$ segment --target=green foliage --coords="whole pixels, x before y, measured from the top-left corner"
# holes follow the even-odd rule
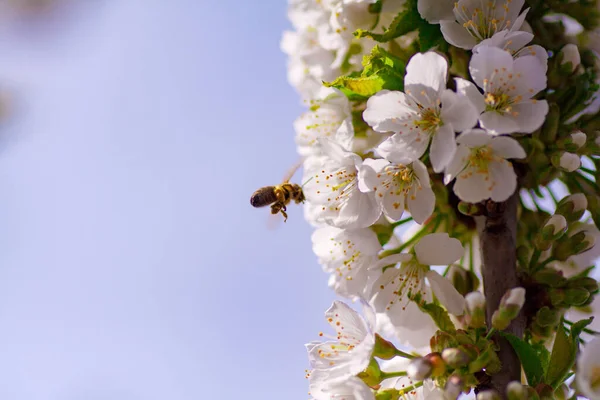
[[[545,383],[551,386],[555,389],[559,387],[569,375],[569,373],[575,362],[578,349],[580,335],[586,327],[592,322],[593,318],[583,320],[579,321],[571,326],[571,331],[568,336],[563,324],[559,325],[556,335],[548,367],[545,378]]]
[[[541,382],[544,374],[544,369],[541,361],[535,348],[528,343],[509,333],[503,332],[499,332],[511,345],[517,354],[520,360],[527,379],[528,384],[531,386],[535,386]]]
[[[422,22],[422,18],[418,12],[417,5],[417,0],[408,0],[405,5],[405,9],[396,16],[389,27],[385,30],[383,34],[378,34],[368,31],[359,29],[355,32],[355,36],[359,38],[367,37],[379,42],[387,42],[413,31],[417,30]]]
[[[414,301],[418,305],[419,309],[427,314],[431,317],[438,328],[442,331],[450,333],[455,333],[456,329],[449,316],[447,311],[439,305],[432,303],[426,303],[419,294],[413,296],[409,296],[410,300]]]
[[[332,82],[324,83],[326,86],[336,88],[340,90],[351,100],[365,100],[379,91],[384,89],[393,90],[402,90],[406,64],[402,60],[388,52],[379,46],[375,46],[369,55],[365,56],[363,60],[363,71],[340,77]]]
[[[438,24],[430,24],[420,16],[417,6],[418,0],[408,0],[403,11],[396,16],[389,27],[381,34],[376,33],[369,31],[360,29],[355,32],[355,36],[359,38],[367,37],[381,43],[385,43],[408,33],[418,30],[419,34],[420,51],[424,52],[438,45],[446,45],[442,33]]]

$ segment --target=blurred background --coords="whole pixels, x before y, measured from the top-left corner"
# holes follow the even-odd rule
[[[0,133],[0,398],[9,400],[148,399],[308,399],[304,369],[307,365],[304,345],[325,328],[323,313],[334,298],[311,250],[310,232],[299,207],[290,207],[290,220],[275,230],[267,230],[268,209],[252,209],[248,198],[257,187],[276,184],[297,160],[291,124],[302,110],[298,97],[286,81],[286,61],[278,46],[283,29],[288,29],[285,0],[242,2],[234,0],[207,1],[109,0],[0,0],[0,91],[5,103]]]

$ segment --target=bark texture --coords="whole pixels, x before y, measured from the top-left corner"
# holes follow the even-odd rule
[[[491,327],[491,317],[498,307],[501,299],[507,290],[520,285],[516,267],[516,245],[517,209],[519,196],[518,189],[506,202],[498,203],[490,201],[486,202],[486,216],[477,217],[477,225],[480,239],[482,259],[482,271],[484,291],[486,298],[487,324]],[[510,344],[496,333],[494,340],[498,343],[500,348],[498,353],[502,366],[501,372],[492,376],[490,383],[478,386],[477,390],[495,389],[506,399],[505,389],[508,383],[514,380],[521,381],[521,365],[517,355]],[[526,323],[526,319],[522,311],[505,331],[522,338]]]

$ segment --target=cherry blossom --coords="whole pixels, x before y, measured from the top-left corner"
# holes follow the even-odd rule
[[[517,188],[517,178],[512,166],[506,159],[511,158],[523,158],[527,155],[515,139],[505,136],[495,136],[481,129],[474,129],[463,133],[456,139],[459,145],[454,158],[446,170],[444,182],[447,184],[455,178],[454,192],[463,201],[474,203],[490,198],[498,202],[505,201]]]
[[[407,66],[404,86],[405,92],[383,90],[369,98],[363,118],[376,132],[391,132],[396,133],[377,148],[377,153],[391,162],[407,164],[420,158],[426,151],[431,141],[430,157],[434,172],[441,172],[451,159],[456,148],[455,133],[473,127],[479,114],[467,97],[446,89],[447,70],[448,66],[445,58],[433,51],[422,54],[417,54],[411,58]]]

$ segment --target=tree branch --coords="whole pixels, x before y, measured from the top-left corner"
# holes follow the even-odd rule
[[[486,298],[487,323],[491,328],[491,317],[498,307],[501,299],[507,290],[520,285],[516,267],[516,245],[517,211],[519,196],[519,191],[517,190],[506,202],[496,203],[489,200],[486,204],[486,216],[476,218],[480,241],[482,258],[482,272],[484,291]],[[491,383],[479,385],[476,390],[495,389],[506,399],[506,387],[509,382],[515,380],[521,382],[521,365],[517,355],[510,344],[497,333],[493,338],[499,345],[498,355],[502,364],[502,370],[491,377]],[[521,312],[506,330],[516,336],[522,338],[526,323],[525,315]]]

